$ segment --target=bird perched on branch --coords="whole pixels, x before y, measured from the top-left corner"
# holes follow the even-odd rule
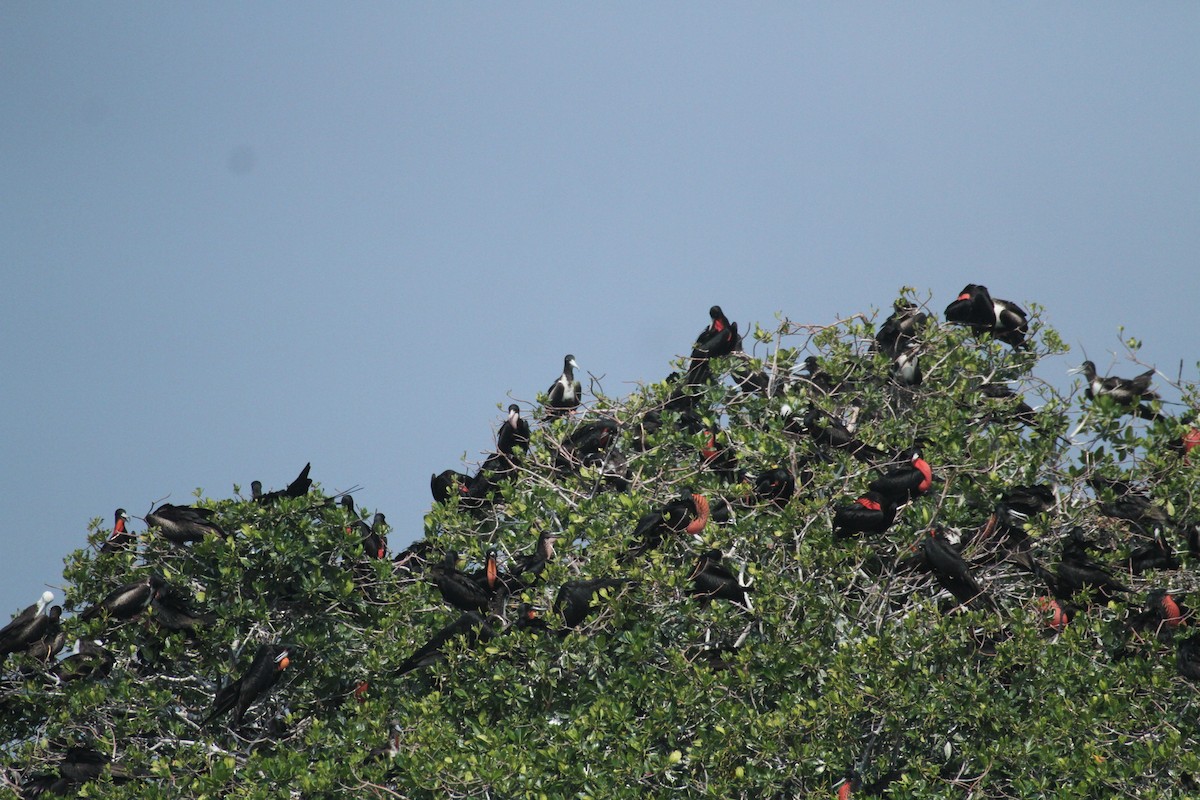
[[[947,306],[944,313],[947,321],[967,325],[977,332],[989,332],[996,338],[1018,349],[1024,346],[1028,328],[1027,315],[1023,309],[1009,301],[992,298],[986,287],[969,283],[954,301]]]
[[[225,532],[211,520],[215,512],[211,509],[163,504],[146,516],[147,525],[159,529],[163,537],[176,544],[183,544],[188,542],[201,541],[207,536],[213,534],[224,536]]]
[[[897,504],[893,498],[875,491],[869,491],[852,503],[838,507],[835,512],[832,530],[835,539],[843,539],[863,533],[874,534],[883,533],[894,523],[897,511]]]
[[[233,725],[240,728],[244,716],[249,707],[277,683],[285,669],[290,665],[289,648],[281,644],[264,644],[259,647],[253,660],[243,676],[226,685],[218,691],[214,700],[214,709],[201,725],[206,725],[227,712],[234,710]]]
[[[445,658],[444,648],[452,639],[463,638],[469,647],[478,642],[485,642],[494,637],[496,631],[475,611],[468,611],[433,635],[430,639],[401,663],[395,672],[397,676],[431,665]]]
[[[621,562],[627,562],[632,558],[658,548],[667,534],[680,534],[685,532],[694,535],[700,533],[706,525],[709,518],[709,504],[706,498],[690,489],[684,489],[678,497],[659,510],[647,513],[640,518],[633,533],[634,544],[617,559]]]
[[[725,356],[741,348],[741,339],[737,329],[737,323],[729,321],[720,306],[714,305],[709,309],[710,325],[700,332],[691,352],[691,358],[685,384],[692,386],[705,383],[712,377],[711,367],[708,363],[709,359]]]
[[[88,620],[98,616],[103,612],[110,618],[125,620],[130,619],[147,609],[166,585],[165,579],[157,575],[151,575],[141,580],[123,585],[110,592],[104,599],[85,610],[81,615],[81,619]]]
[[[285,497],[296,498],[305,496],[311,488],[312,480],[308,478],[312,463],[307,463],[298,476],[285,489],[272,491],[264,494],[262,490],[262,483],[257,480],[251,482],[252,499],[261,505],[270,505]]]
[[[740,583],[736,575],[723,565],[723,555],[720,550],[712,549],[700,555],[688,578],[694,586],[686,591],[687,595],[699,598],[703,603],[714,598],[725,599],[747,608],[749,604],[747,593],[750,589]]]
[[[1098,376],[1094,362],[1087,360],[1079,367],[1068,372],[1072,374],[1082,373],[1087,381],[1085,396],[1091,400],[1101,396],[1110,398],[1119,405],[1130,407],[1139,417],[1152,418],[1157,416],[1151,408],[1141,403],[1160,399],[1159,395],[1151,389],[1151,383],[1156,370],[1150,369],[1130,379],[1113,376],[1102,377]]]
[[[548,396],[544,408],[546,418],[551,419],[567,415],[580,405],[582,394],[581,384],[574,376],[574,370],[580,368],[572,354],[564,355],[563,372],[547,391]]]
[[[53,609],[46,608],[54,599],[54,593],[45,590],[36,603],[24,609],[0,630],[0,662],[8,653],[21,651],[43,636],[48,629],[58,620],[58,614],[53,614]],[[54,606],[60,614],[62,608]],[[48,614],[42,614],[45,609]]]
[[[899,459],[908,462],[897,469],[891,470],[871,482],[869,486],[870,490],[885,496],[893,501],[898,505],[916,498],[928,492],[932,485],[933,478],[931,467],[923,457],[919,448],[914,447],[902,452]]]
[[[599,578],[568,581],[561,586],[555,600],[554,609],[563,619],[566,628],[576,628],[593,610],[592,601],[598,593],[611,589],[615,590],[625,585],[634,585],[628,578]]]
[[[136,541],[136,536],[131,532],[127,530],[128,515],[124,508],[117,508],[114,514],[114,527],[111,534],[100,549],[100,553],[109,553],[123,550]]]
[[[520,416],[520,408],[516,403],[508,405],[508,413],[497,434],[497,451],[512,458],[515,448],[528,449],[530,440],[530,424]]]

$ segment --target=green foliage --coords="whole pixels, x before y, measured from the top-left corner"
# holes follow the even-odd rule
[[[490,640],[451,639],[433,665],[400,675],[398,665],[461,613],[449,607],[421,570],[366,558],[344,510],[319,491],[264,507],[240,498],[202,500],[229,536],[177,547],[150,530],[133,551],[100,555],[103,530],[66,559],[67,611],[82,611],[118,586],[154,573],[189,592],[215,620],[190,634],[164,629],[153,610],[130,620],[64,618],[69,639],[101,640],[114,659],[110,674],[64,683],[16,655],[10,656],[0,693],[0,735],[12,762],[11,786],[54,771],[67,746],[92,746],[114,761],[100,778],[69,791],[106,798],[446,797],[829,797],[850,768],[899,798],[1193,797],[1199,772],[1196,688],[1176,673],[1174,644],[1127,628],[1148,588],[1192,589],[1195,558],[1178,570],[1120,577],[1133,588],[1127,603],[1092,604],[1059,633],[1048,630],[1036,600],[1047,592],[1038,579],[991,549],[982,531],[1002,494],[1017,484],[1055,484],[1056,506],[1023,522],[1039,562],[1051,564],[1072,525],[1114,544],[1108,563],[1121,564],[1136,544],[1133,527],[1100,513],[1090,477],[1137,482],[1169,514],[1174,546],[1197,519],[1195,466],[1169,448],[1187,427],[1165,416],[1142,421],[1108,400],[1061,393],[1033,373],[1038,363],[1067,349],[1033,306],[1029,348],[1020,350],[929,319],[920,334],[924,384],[914,389],[890,381],[890,359],[872,348],[876,320],[860,315],[824,327],[782,322],[747,336],[747,353],[715,360],[716,381],[699,390],[698,411],[722,436],[750,477],[780,465],[807,478],[785,508],[752,500],[752,477],[726,482],[699,457],[707,437],[686,431],[667,382],[651,384],[623,399],[599,398],[583,416],[540,426],[493,504],[475,510],[459,497],[430,509],[423,529],[430,562],[451,548],[474,570],[493,547],[505,558],[528,553],[541,531],[559,532],[557,554],[538,578],[494,610]],[[920,441],[938,480],[929,494],[904,507],[886,535],[838,542],[831,533],[832,509],[859,496],[879,471],[839,451],[823,452],[788,423],[810,405],[843,417],[854,402],[861,440],[892,454]],[[669,535],[661,548],[632,560],[623,558],[638,520],[686,488],[731,501],[732,519],[691,536]],[[934,524],[961,535],[964,555],[1000,612],[966,611],[926,573],[904,566]],[[203,726],[218,688],[244,673],[260,643],[290,643],[291,666],[234,731],[226,717]],[[579,425],[603,417],[617,420],[630,489],[615,492],[598,467],[556,469],[562,440]],[[619,575],[635,583],[598,593],[595,613],[575,631],[540,631],[516,626],[518,603],[531,603],[556,630],[555,593],[566,581]],[[752,586],[753,611],[687,596],[694,558],[712,547]],[[1033,427],[1014,420],[1017,399],[984,397],[982,383],[1005,383],[1039,411]],[[828,395],[796,376],[809,355],[846,387]],[[771,374],[775,395],[740,390],[736,377],[750,370]],[[395,719],[401,729],[396,753],[374,758]],[[642,427],[651,410],[661,417],[657,431]]]

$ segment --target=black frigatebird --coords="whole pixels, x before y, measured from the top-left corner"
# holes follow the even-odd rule
[[[233,725],[237,727],[241,726],[244,715],[251,705],[278,682],[284,670],[290,665],[289,648],[281,644],[263,644],[259,648],[249,667],[243,675],[220,689],[214,698],[214,709],[200,725],[206,725],[227,712],[234,710]]]
[[[563,370],[561,374],[547,391],[547,400],[544,406],[544,413],[547,418],[554,418],[567,415],[581,404],[582,392],[581,384],[574,376],[574,370],[580,368],[572,354],[566,354],[563,361]]]
[[[215,512],[211,509],[163,504],[146,516],[147,526],[158,528],[163,537],[176,544],[199,541],[212,534],[225,535],[224,531],[211,520]]]
[[[1016,349],[1023,347],[1028,330],[1027,315],[1023,309],[1009,301],[992,298],[986,287],[969,283],[954,301],[947,306],[944,313],[947,321],[967,325],[977,332],[989,332],[997,339],[1010,345]]]
[[[112,533],[105,542],[100,549],[100,553],[108,553],[123,550],[136,541],[136,535],[127,530],[128,515],[124,508],[117,508],[114,514],[114,527]]]

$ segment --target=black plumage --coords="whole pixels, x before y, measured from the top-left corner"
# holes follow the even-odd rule
[[[464,639],[468,647],[473,646],[478,642],[486,642],[494,636],[495,632],[482,616],[473,611],[467,611],[451,623],[434,634],[430,639],[407,658],[397,667],[396,675],[400,676],[417,669],[429,666],[445,658],[444,647],[451,641],[458,638]]]
[[[213,710],[200,725],[206,725],[231,710],[235,711],[232,722],[235,727],[240,727],[245,714],[249,707],[276,684],[290,663],[290,649],[283,644],[263,644],[259,648],[246,672],[240,677],[220,689],[215,696]]]
[[[595,610],[592,603],[597,594],[607,590],[614,590],[631,583],[627,578],[599,578],[568,581],[561,586],[555,600],[554,609],[562,618],[566,628],[575,628]]]
[[[311,467],[311,463],[307,463],[298,476],[285,489],[273,491],[263,494],[261,482],[256,480],[251,482],[252,499],[260,504],[267,505],[274,503],[286,497],[291,498],[304,497],[309,491],[312,484],[309,474]]]
[[[790,471],[784,467],[776,467],[761,474],[756,478],[753,491],[755,498],[761,502],[771,502],[781,508],[787,505],[796,492],[796,480]]]
[[[497,451],[511,457],[517,448],[524,450],[528,449],[530,440],[530,427],[527,421],[520,416],[520,407],[515,403],[509,405],[507,418],[501,426],[497,435]]]
[[[146,521],[149,527],[159,529],[163,537],[176,544],[198,541],[202,541],[206,536],[214,534],[224,536],[225,532],[211,519],[215,512],[211,509],[163,504],[146,516]]]
[[[712,549],[700,555],[688,578],[694,585],[685,592],[690,596],[698,598],[705,602],[712,599],[725,599],[744,607],[750,607],[747,593],[750,589],[740,584],[736,575],[723,564],[723,555],[720,550]]]
[[[101,547],[99,552],[104,553],[117,552],[126,549],[136,541],[136,535],[126,529],[129,517],[124,508],[117,508],[114,514],[114,527],[112,533]]]
[[[47,617],[42,613],[54,598],[53,592],[45,591],[36,603],[24,609],[0,630],[0,655],[21,650],[41,635],[47,624]]]
[[[977,332],[988,332],[995,338],[1010,345],[1016,349],[1024,346],[1028,330],[1027,314],[1013,302],[992,298],[986,287],[969,283],[960,293],[957,299],[947,306],[944,313],[948,322],[966,324]]]
[[[128,620],[148,609],[166,584],[160,576],[152,575],[140,580],[123,585],[111,591],[104,599],[88,608],[81,615],[81,619],[89,620],[103,614],[112,619]]]
[[[846,424],[818,408],[810,407],[805,414],[799,431],[809,436],[818,446],[847,452],[858,460],[868,463],[887,458],[884,452],[857,439]]]
[[[448,551],[443,562],[432,565],[429,570],[429,576],[447,603],[463,611],[487,611],[496,593],[480,583],[472,576],[457,569],[455,562],[458,556],[452,551]]]
[[[579,368],[573,355],[567,353],[563,361],[563,371],[547,391],[547,400],[544,406],[544,413],[547,418],[554,418],[567,415],[581,404],[582,390],[580,382],[574,377],[574,370]]]
[[[840,506],[835,511],[832,530],[835,539],[842,539],[861,534],[879,534],[884,532],[894,523],[897,511],[897,505],[894,499],[874,491],[869,491],[852,503]]]
[[[469,475],[451,469],[447,469],[440,473],[431,475],[430,483],[433,499],[439,503],[446,503],[452,496],[467,496],[472,479]]]
[[[907,462],[895,469],[889,471],[869,484],[869,489],[890,499],[898,505],[916,498],[928,492],[932,485],[932,471],[918,448],[911,448],[901,453],[900,460]]]
[[[895,359],[917,341],[920,333],[929,318],[928,314],[921,312],[914,303],[903,300],[896,300],[893,312],[880,328],[875,337],[875,347],[891,358]]]
[[[995,610],[996,606],[994,600],[982,590],[964,559],[945,537],[943,532],[933,528],[928,536],[923,538],[919,546],[924,562],[941,587],[947,590],[962,604],[974,609],[983,608]]]
[[[1081,366],[1072,372],[1082,372],[1087,382],[1084,395],[1090,400],[1101,396],[1110,398],[1119,404],[1128,406],[1145,401],[1159,400],[1159,395],[1150,388],[1156,369],[1150,369],[1130,379],[1113,376],[1103,377],[1098,376],[1094,362],[1086,359]]]

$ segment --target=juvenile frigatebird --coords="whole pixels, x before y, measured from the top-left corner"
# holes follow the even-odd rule
[[[544,406],[544,411],[546,418],[550,419],[567,415],[581,404],[582,392],[581,384],[574,376],[574,370],[580,368],[571,353],[564,356],[562,373],[547,391],[547,400]]]
[[[497,451],[506,455],[513,456],[515,448],[528,449],[530,438],[530,427],[527,421],[520,416],[520,407],[515,403],[509,405],[507,418],[501,426],[497,435]]]
[[[876,348],[894,360],[917,341],[919,334],[929,318],[928,314],[920,311],[914,303],[902,299],[894,301],[893,312],[880,328],[875,337]]]
[[[1114,376],[1102,377],[1098,376],[1094,362],[1086,359],[1079,368],[1068,371],[1072,374],[1082,373],[1087,381],[1085,395],[1089,400],[1101,396],[1109,397],[1119,404],[1128,406],[1145,401],[1160,399],[1158,394],[1151,389],[1151,382],[1157,371],[1153,368],[1142,373],[1131,379],[1127,379]]]
[[[54,593],[45,590],[36,603],[24,609],[0,630],[0,662],[9,653],[22,650],[43,636],[52,623],[50,615],[42,613],[54,599]]]

